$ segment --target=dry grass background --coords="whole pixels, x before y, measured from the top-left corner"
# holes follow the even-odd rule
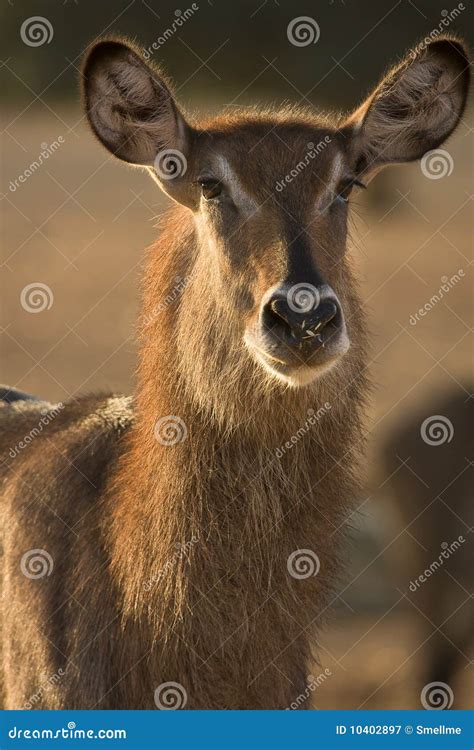
[[[422,639],[405,604],[390,610],[395,584],[389,571],[404,548],[404,535],[372,564],[387,540],[401,532],[393,513],[390,497],[380,491],[379,447],[393,427],[429,396],[468,381],[472,363],[472,339],[468,336],[472,318],[472,271],[469,260],[472,242],[472,133],[465,120],[447,147],[455,163],[452,174],[436,181],[425,178],[418,163],[394,169],[376,179],[368,192],[355,198],[353,238],[373,333],[372,372],[377,385],[371,416],[367,493],[371,497],[353,523],[373,530],[356,537],[349,585],[339,601],[336,616],[321,637],[321,668],[315,665],[315,676],[326,666],[333,672],[312,697],[318,708],[411,708],[420,706],[415,677],[420,665],[415,650]],[[5,124],[10,122],[3,149],[3,254],[2,311],[1,380],[51,400],[62,400],[89,391],[131,392],[135,363],[134,327],[139,299],[138,283],[144,247],[154,241],[154,221],[168,203],[145,174],[114,161],[94,142],[77,107],[56,109],[56,114],[34,105],[23,116],[4,112]],[[20,304],[21,289],[36,281],[50,286],[55,298],[50,310],[30,315]],[[408,319],[439,289],[441,276],[451,276],[461,268],[466,275],[416,327]],[[50,143],[62,135],[66,142],[14,193],[7,186],[39,155],[42,142]],[[467,670],[462,671],[457,696],[467,703]]]

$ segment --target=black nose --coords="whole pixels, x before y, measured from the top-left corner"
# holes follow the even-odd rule
[[[263,309],[263,322],[266,328],[282,342],[289,346],[310,349],[315,349],[325,344],[329,337],[337,333],[341,327],[342,315],[338,302],[334,297],[322,297],[315,291],[313,299],[307,297],[299,304],[292,296],[281,291],[276,291],[266,303]]]

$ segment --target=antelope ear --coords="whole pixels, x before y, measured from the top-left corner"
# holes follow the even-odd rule
[[[371,95],[350,117],[345,126],[353,136],[353,151],[354,168],[358,174],[370,172],[390,163],[407,162],[421,158],[427,151],[437,148],[455,129],[463,113],[469,86],[469,63],[466,52],[460,41],[444,36],[428,44],[421,43],[397,66],[390,71]]]
[[[83,68],[83,90],[86,113],[93,131],[106,148],[118,158],[130,163],[150,167],[155,166],[158,176],[167,179],[176,176],[177,169],[183,174],[190,138],[190,129],[175,102],[168,85],[159,71],[147,64],[131,46],[120,41],[102,40],[92,47],[86,57]],[[164,151],[165,158],[160,160],[160,156]]]

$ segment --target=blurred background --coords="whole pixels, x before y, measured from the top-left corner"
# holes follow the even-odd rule
[[[445,29],[472,41],[472,15],[467,4],[433,0],[342,0],[303,2],[284,0],[207,0],[179,5],[163,0],[117,0],[99,3],[88,0],[7,0],[0,9],[2,118],[2,331],[0,380],[50,400],[63,400],[91,390],[132,391],[136,356],[134,341],[143,248],[157,236],[154,224],[168,202],[145,174],[116,162],[93,140],[81,109],[78,88],[82,52],[98,35],[118,33],[133,38],[173,78],[182,106],[194,114],[261,103],[299,102],[325,110],[354,109],[388,67],[422,38]],[[340,584],[330,622],[322,632],[307,699],[318,708],[417,708],[437,700],[457,708],[468,707],[473,664],[472,439],[472,284],[472,118],[468,110],[455,134],[433,160],[385,171],[353,203],[352,235],[373,335],[372,372],[376,386],[371,410],[367,484],[348,523],[353,537],[347,552],[349,569]],[[294,18],[306,17],[309,35],[292,44],[287,32]],[[442,682],[436,696],[428,685]]]

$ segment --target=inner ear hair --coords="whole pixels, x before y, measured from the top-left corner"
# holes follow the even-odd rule
[[[421,43],[398,65],[387,74],[375,90],[347,121],[346,126],[355,138],[358,148],[356,169],[359,173],[389,163],[409,161],[421,158],[427,151],[438,147],[453,131],[461,118],[465,105],[469,84],[469,61],[463,44],[453,37],[444,36],[428,44]]]
[[[156,67],[147,63],[130,43],[115,39],[106,39],[98,42],[87,53],[83,67],[83,90],[86,113],[93,131],[102,143],[117,157],[128,162],[145,166],[151,166],[157,153],[166,148],[185,150],[186,144],[186,123],[173,98],[170,85],[161,71]]]

